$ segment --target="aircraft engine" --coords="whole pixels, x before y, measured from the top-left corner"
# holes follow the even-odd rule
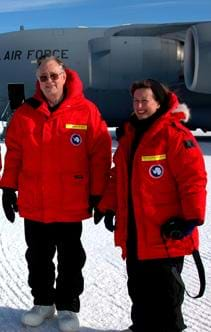
[[[209,72],[211,65],[211,22],[206,23],[200,23],[193,26],[187,30],[185,42],[184,53],[184,74],[185,82],[186,86],[189,90],[197,92],[211,94],[211,76]]]
[[[167,84],[171,82],[177,81],[181,72],[182,61],[178,53],[178,49],[181,45],[176,41],[159,37],[119,36],[114,36],[110,37],[96,38],[89,41],[89,87],[96,89],[128,89],[134,80],[139,80],[147,78],[152,78],[160,80]]]

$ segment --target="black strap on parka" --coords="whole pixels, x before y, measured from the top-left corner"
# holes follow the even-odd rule
[[[195,262],[199,278],[200,284],[200,289],[197,295],[194,296],[189,293],[186,288],[181,276],[178,272],[175,266],[172,267],[172,272],[174,276],[182,287],[186,290],[185,291],[189,297],[196,299],[202,297],[204,293],[206,285],[205,271],[204,268],[199,251],[198,250],[194,250],[192,254],[194,261]]]

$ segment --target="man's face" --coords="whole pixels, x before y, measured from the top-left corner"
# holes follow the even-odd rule
[[[37,75],[40,85],[40,87],[47,100],[51,102],[52,101],[58,100],[62,97],[63,93],[63,89],[66,79],[66,74],[63,68],[54,60],[49,60],[51,61],[41,63],[37,71]]]
[[[136,90],[135,90],[133,98],[133,108],[136,115],[139,120],[145,119],[150,117],[151,116],[160,108],[160,104],[156,101],[153,93],[151,89],[149,88],[141,88]]]

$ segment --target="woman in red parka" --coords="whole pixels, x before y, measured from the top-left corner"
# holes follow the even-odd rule
[[[181,275],[185,255],[190,255],[199,245],[197,226],[203,224],[205,215],[206,185],[206,172],[202,153],[197,142],[191,133],[183,124],[189,117],[189,111],[186,105],[178,103],[177,96],[155,80],[148,79],[133,84],[131,90],[134,111],[130,118],[119,131],[119,145],[114,156],[114,162],[115,166],[111,171],[110,183],[95,213],[95,223],[99,222],[102,216],[101,212],[105,214],[105,225],[112,231],[112,217],[115,212],[115,244],[122,248],[123,257],[126,257],[128,277],[128,289],[132,304],[131,318],[133,323],[128,331],[139,332],[179,332],[186,328],[181,309],[184,297],[184,289],[178,282],[172,272],[173,265]]]
[[[59,327],[61,331],[69,332],[79,330],[79,324],[77,316],[80,306],[79,296],[83,290],[84,284],[82,272],[86,257],[81,242],[82,220],[91,217],[91,209],[102,194],[107,180],[111,164],[111,140],[107,127],[95,105],[84,97],[82,83],[78,75],[75,71],[65,68],[64,63],[58,58],[51,56],[39,59],[37,71],[37,84],[36,91],[33,97],[25,101],[15,112],[8,126],[6,136],[6,145],[7,149],[4,169],[0,185],[3,190],[3,207],[7,218],[13,223],[15,216],[15,211],[19,211],[20,216],[24,218],[25,236],[27,247],[26,256],[29,272],[28,281],[34,301],[34,307],[23,315],[22,321],[25,325],[38,326],[47,318],[52,317],[57,308]],[[55,266],[53,261],[56,251],[58,263],[57,270],[57,278],[55,278]],[[15,198],[18,191],[18,199]]]

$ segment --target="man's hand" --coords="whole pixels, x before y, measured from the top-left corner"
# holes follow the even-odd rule
[[[15,212],[18,212],[17,199],[17,197],[14,189],[10,188],[3,188],[2,201],[3,209],[6,217],[9,221],[13,223],[15,219]]]

